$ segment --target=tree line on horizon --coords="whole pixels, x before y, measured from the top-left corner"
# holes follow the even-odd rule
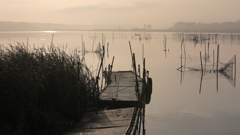
[[[208,24],[204,23],[186,22],[179,22],[174,24],[174,26],[170,27],[169,30],[174,31],[204,31],[221,32],[240,32],[240,20],[239,20],[235,22],[228,22],[216,23],[212,23]]]
[[[151,29],[153,31],[168,31],[195,32],[240,32],[240,20],[234,22],[211,23],[207,24],[205,23],[185,22],[179,22],[175,23],[172,27],[164,29]],[[0,21],[0,31],[11,31],[18,30],[16,31],[41,30],[93,30],[96,28],[94,28],[90,25],[68,25],[64,24],[44,23],[38,23],[20,22]],[[145,31],[143,30],[148,30],[150,29],[141,28],[135,28],[133,29],[128,29],[131,30],[140,30]],[[99,30],[104,30],[104,28],[103,28]],[[116,29],[111,29],[114,30],[118,30]]]

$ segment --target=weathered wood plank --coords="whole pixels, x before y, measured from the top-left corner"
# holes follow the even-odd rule
[[[136,78],[135,80],[135,73],[134,75],[132,71],[114,71],[116,72],[112,72],[111,77],[112,82],[126,81],[131,82],[129,81],[135,82]],[[138,81],[142,81],[143,80],[139,77],[137,77]],[[116,81],[115,79],[116,77]]]
[[[100,100],[105,101],[113,101],[111,100],[120,101],[133,101],[137,102],[138,100],[138,98],[136,90],[136,77],[134,73],[130,71],[119,71],[115,72],[112,72],[112,74],[111,78],[115,77],[115,75],[117,79],[112,79],[112,81],[104,90],[100,95]],[[141,94],[142,86],[142,79],[138,77],[138,89]]]
[[[132,106],[131,108],[127,108],[115,109],[100,111],[96,113],[97,112],[90,112],[86,114],[80,122],[75,126],[76,127],[63,135],[99,135],[125,134],[130,125],[130,122],[132,118],[134,112],[134,108]]]

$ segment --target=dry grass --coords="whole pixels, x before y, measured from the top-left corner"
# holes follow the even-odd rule
[[[60,134],[65,131],[81,118],[88,109],[89,108],[94,106],[96,93],[95,86],[95,80],[85,65],[81,63],[79,56],[75,53],[74,55],[68,55],[63,51],[53,45],[47,48],[43,46],[41,47],[31,47],[22,43],[17,43],[14,45],[0,45],[0,120],[0,134]],[[78,89],[80,89],[80,114],[77,113],[78,109]]]

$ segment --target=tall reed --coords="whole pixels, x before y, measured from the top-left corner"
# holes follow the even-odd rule
[[[10,44],[6,46],[4,45],[0,45],[0,118],[0,134],[60,134],[64,132],[76,123],[84,114],[88,109],[93,107],[96,101],[95,94],[96,96],[95,80],[91,73],[85,65],[81,63],[80,58],[76,53],[69,55],[59,48],[54,46],[53,44],[49,47],[31,47],[22,43],[17,43],[14,45]],[[78,114],[78,98],[80,99],[80,114]],[[80,90],[80,98],[78,95],[78,90]]]

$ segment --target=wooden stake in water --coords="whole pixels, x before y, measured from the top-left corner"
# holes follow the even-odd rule
[[[216,79],[217,83],[216,81],[217,86],[216,84],[217,90],[218,93],[218,70],[219,56],[219,44],[217,47],[217,64],[216,71],[217,69],[216,74]]]
[[[143,81],[145,86],[146,80],[145,75],[146,77],[145,68],[145,58],[143,58]]]
[[[200,56],[201,68],[203,74],[203,68],[202,61],[201,50],[200,52]]]
[[[215,57],[214,50],[213,51],[213,71],[214,69]]]
[[[144,44],[142,44],[142,61],[144,57]]]
[[[181,70],[180,83],[181,85],[182,83],[182,73],[183,75],[182,70],[182,66],[183,68],[182,63],[182,53],[181,55],[181,68],[180,66]]]
[[[218,69],[219,57],[219,44],[217,47],[217,64],[216,69],[218,74]]]
[[[235,69],[234,74],[234,88],[236,85],[236,54],[235,56],[235,60],[234,65],[235,63],[235,68],[234,71]]]
[[[208,59],[209,57],[209,41],[208,43]]]
[[[201,73],[201,77],[200,84],[199,95],[201,93],[202,81],[203,77],[203,73]]]
[[[133,55],[131,45],[130,40],[129,43],[130,50],[131,54],[131,58]]]
[[[138,73],[139,75],[137,76],[141,77],[140,74],[140,63],[138,66]]]
[[[131,45],[130,40],[129,43],[130,50],[132,61],[132,66],[134,72],[133,61],[133,55]]]

